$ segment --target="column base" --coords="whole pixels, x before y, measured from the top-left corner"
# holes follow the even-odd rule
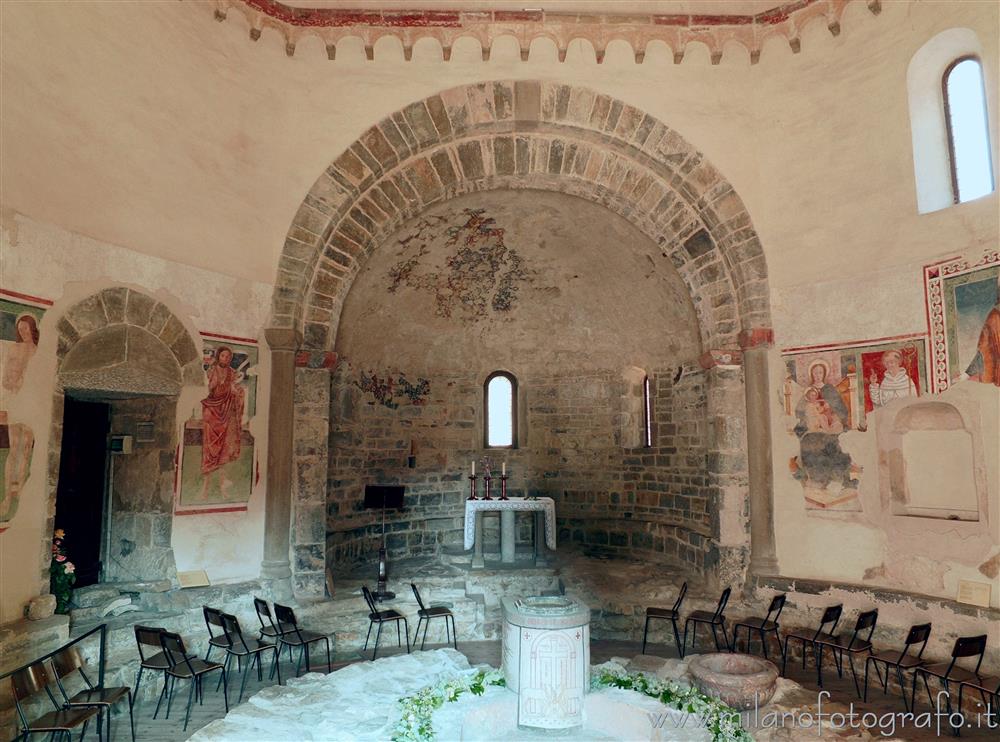
[[[773,556],[751,556],[749,570],[751,574],[766,575],[771,576],[778,575],[779,571],[777,559]]]
[[[485,561],[482,555],[478,556],[474,556],[471,565],[473,569],[485,569]]]
[[[290,561],[286,560],[271,561],[265,560],[261,562],[260,579],[287,579],[291,577]]]

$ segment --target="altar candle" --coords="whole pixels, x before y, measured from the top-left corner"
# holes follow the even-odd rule
[[[506,464],[504,461],[502,464],[502,470],[501,472],[502,476],[506,475]]]
[[[474,460],[472,460],[471,465],[471,476],[475,477],[476,473],[476,465]]]

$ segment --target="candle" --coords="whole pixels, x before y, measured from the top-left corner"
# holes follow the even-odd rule
[[[506,464],[504,461],[502,464],[502,470],[501,472],[502,476],[506,475]]]
[[[474,460],[472,460],[471,465],[471,476],[475,477],[476,473],[476,465]]]

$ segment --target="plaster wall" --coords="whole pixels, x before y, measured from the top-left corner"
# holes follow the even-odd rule
[[[58,454],[52,467],[48,456],[53,423],[61,424],[62,406],[55,397],[59,318],[77,303],[110,286],[126,286],[150,296],[167,306],[184,324],[189,335],[198,343],[197,328],[244,337],[258,337],[271,291],[268,286],[174,263],[85,237],[10,211],[4,212],[0,246],[3,288],[53,301],[39,325],[39,348],[27,367],[21,392],[3,401],[10,420],[28,423],[36,436],[30,474],[21,493],[19,510],[0,539],[0,567],[4,568],[0,591],[0,621],[19,619],[26,601],[47,590],[48,540],[51,531],[50,492],[58,474]],[[264,475],[250,497],[247,511],[173,517],[170,542],[178,570],[206,569],[213,582],[257,577],[262,550]],[[265,464],[268,356],[262,352],[259,366],[257,414],[251,424],[263,472]],[[183,386],[176,400],[173,439],[183,435],[183,422],[205,394],[204,380]],[[173,512],[172,476],[157,475],[161,497],[168,501],[167,512]]]

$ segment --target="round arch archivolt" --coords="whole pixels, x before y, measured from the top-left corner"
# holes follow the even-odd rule
[[[306,349],[331,350],[340,309],[354,278],[369,255],[404,222],[434,204],[463,193],[501,188],[532,188],[564,192],[599,203],[626,218],[657,243],[688,286],[697,312],[703,348],[736,348],[740,332],[770,327],[766,261],[748,212],[736,191],[708,160],[671,128],[639,109],[586,88],[539,81],[497,81],[452,88],[401,109],[374,125],[332,162],[311,188],[294,218],[281,255],[272,305],[271,327],[301,331]]]

